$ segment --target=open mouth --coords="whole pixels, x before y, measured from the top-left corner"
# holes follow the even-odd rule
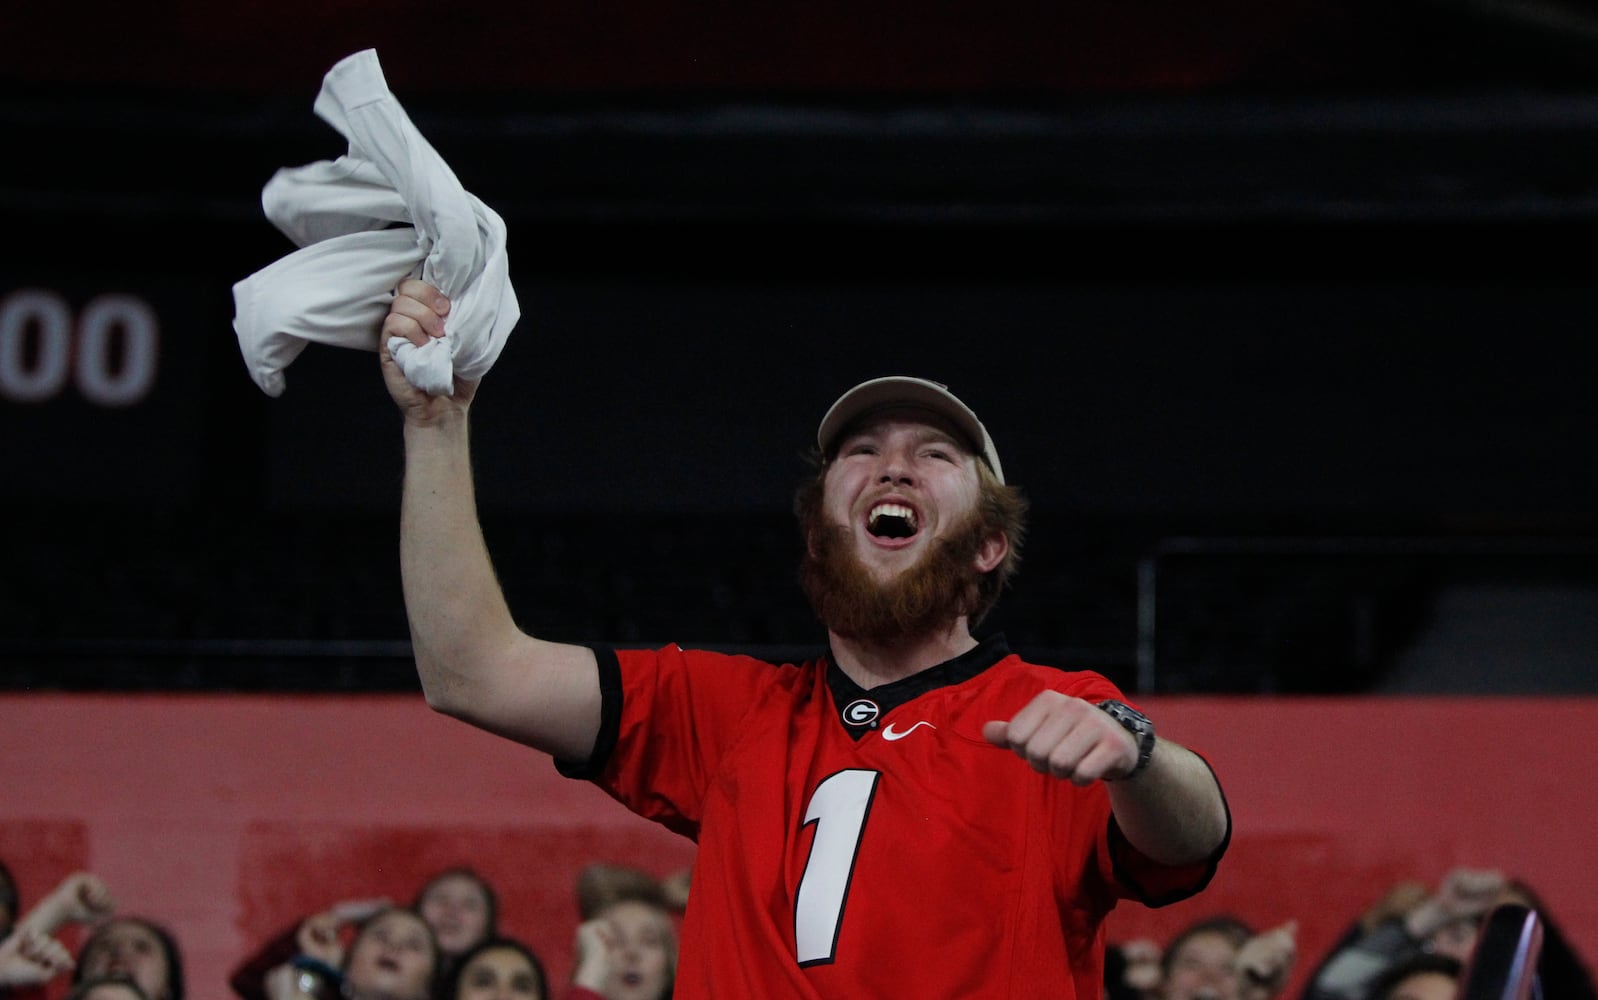
[[[867,517],[867,531],[875,537],[901,539],[912,537],[917,531],[917,516],[913,509],[905,505],[889,502],[883,502],[872,507]]]

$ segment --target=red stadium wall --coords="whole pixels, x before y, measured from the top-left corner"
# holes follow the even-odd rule
[[[0,756],[7,773],[0,805],[0,855],[18,876],[25,908],[76,867],[107,879],[124,910],[164,921],[181,936],[194,1000],[222,1000],[228,969],[251,947],[306,912],[341,899],[379,895],[405,900],[427,873],[464,860],[501,886],[503,924],[544,953],[558,982],[568,972],[575,874],[590,859],[631,863],[663,874],[692,862],[692,844],[632,817],[592,787],[560,778],[545,757],[429,712],[419,697],[112,696],[0,695]],[[1113,937],[1166,936],[1191,918],[1225,909],[1263,927],[1298,918],[1302,955],[1294,984],[1360,909],[1399,878],[1434,880],[1455,865],[1495,866],[1528,880],[1589,962],[1598,954],[1598,905],[1590,858],[1596,807],[1586,782],[1598,769],[1598,699],[1367,699],[1143,698],[1163,731],[1207,753],[1224,779],[1234,814],[1235,842],[1209,892],[1160,912],[1125,906],[1112,917]]]

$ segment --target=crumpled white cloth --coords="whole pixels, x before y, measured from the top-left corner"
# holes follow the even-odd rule
[[[444,336],[418,348],[402,338],[390,338],[389,349],[410,383],[432,395],[451,393],[455,377],[479,380],[497,359],[520,314],[508,270],[505,224],[499,215],[466,190],[436,150],[420,134],[386,84],[375,49],[367,49],[342,59],[326,75],[313,110],[349,141],[348,153],[338,159],[278,170],[261,191],[266,217],[300,248],[234,285],[234,328],[251,378],[268,396],[280,396],[285,387],[284,369],[312,342],[377,351],[382,323],[400,280],[419,275],[451,299]]]

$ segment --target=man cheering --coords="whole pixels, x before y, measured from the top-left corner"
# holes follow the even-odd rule
[[[1018,487],[1007,484],[992,438],[973,412],[940,384],[913,377],[877,378],[846,391],[820,420],[815,470],[795,499],[806,550],[800,577],[830,639],[827,652],[795,665],[676,647],[642,650],[552,643],[522,632],[509,614],[476,519],[466,418],[477,385],[458,380],[453,395],[428,396],[408,384],[384,347],[381,357],[388,388],[404,414],[406,469],[401,532],[402,573],[418,670],[431,707],[553,755],[564,774],[593,781],[629,808],[698,842],[674,996],[682,998],[1043,997],[1097,1000],[1102,991],[1103,919],[1120,898],[1157,906],[1189,896],[1206,886],[1230,838],[1230,816],[1215,776],[1201,757],[1164,736],[1104,676],[1024,663],[997,634],[979,642],[970,631],[992,607],[1017,564],[1026,506]],[[419,344],[441,335],[449,304],[433,287],[411,279],[400,286],[383,333]]]

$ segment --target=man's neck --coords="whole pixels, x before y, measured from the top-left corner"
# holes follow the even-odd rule
[[[978,642],[970,633],[966,619],[963,615],[953,623],[947,631],[928,634],[885,645],[846,638],[829,632],[833,660],[859,688],[867,690],[908,677],[966,653],[977,646]]]

